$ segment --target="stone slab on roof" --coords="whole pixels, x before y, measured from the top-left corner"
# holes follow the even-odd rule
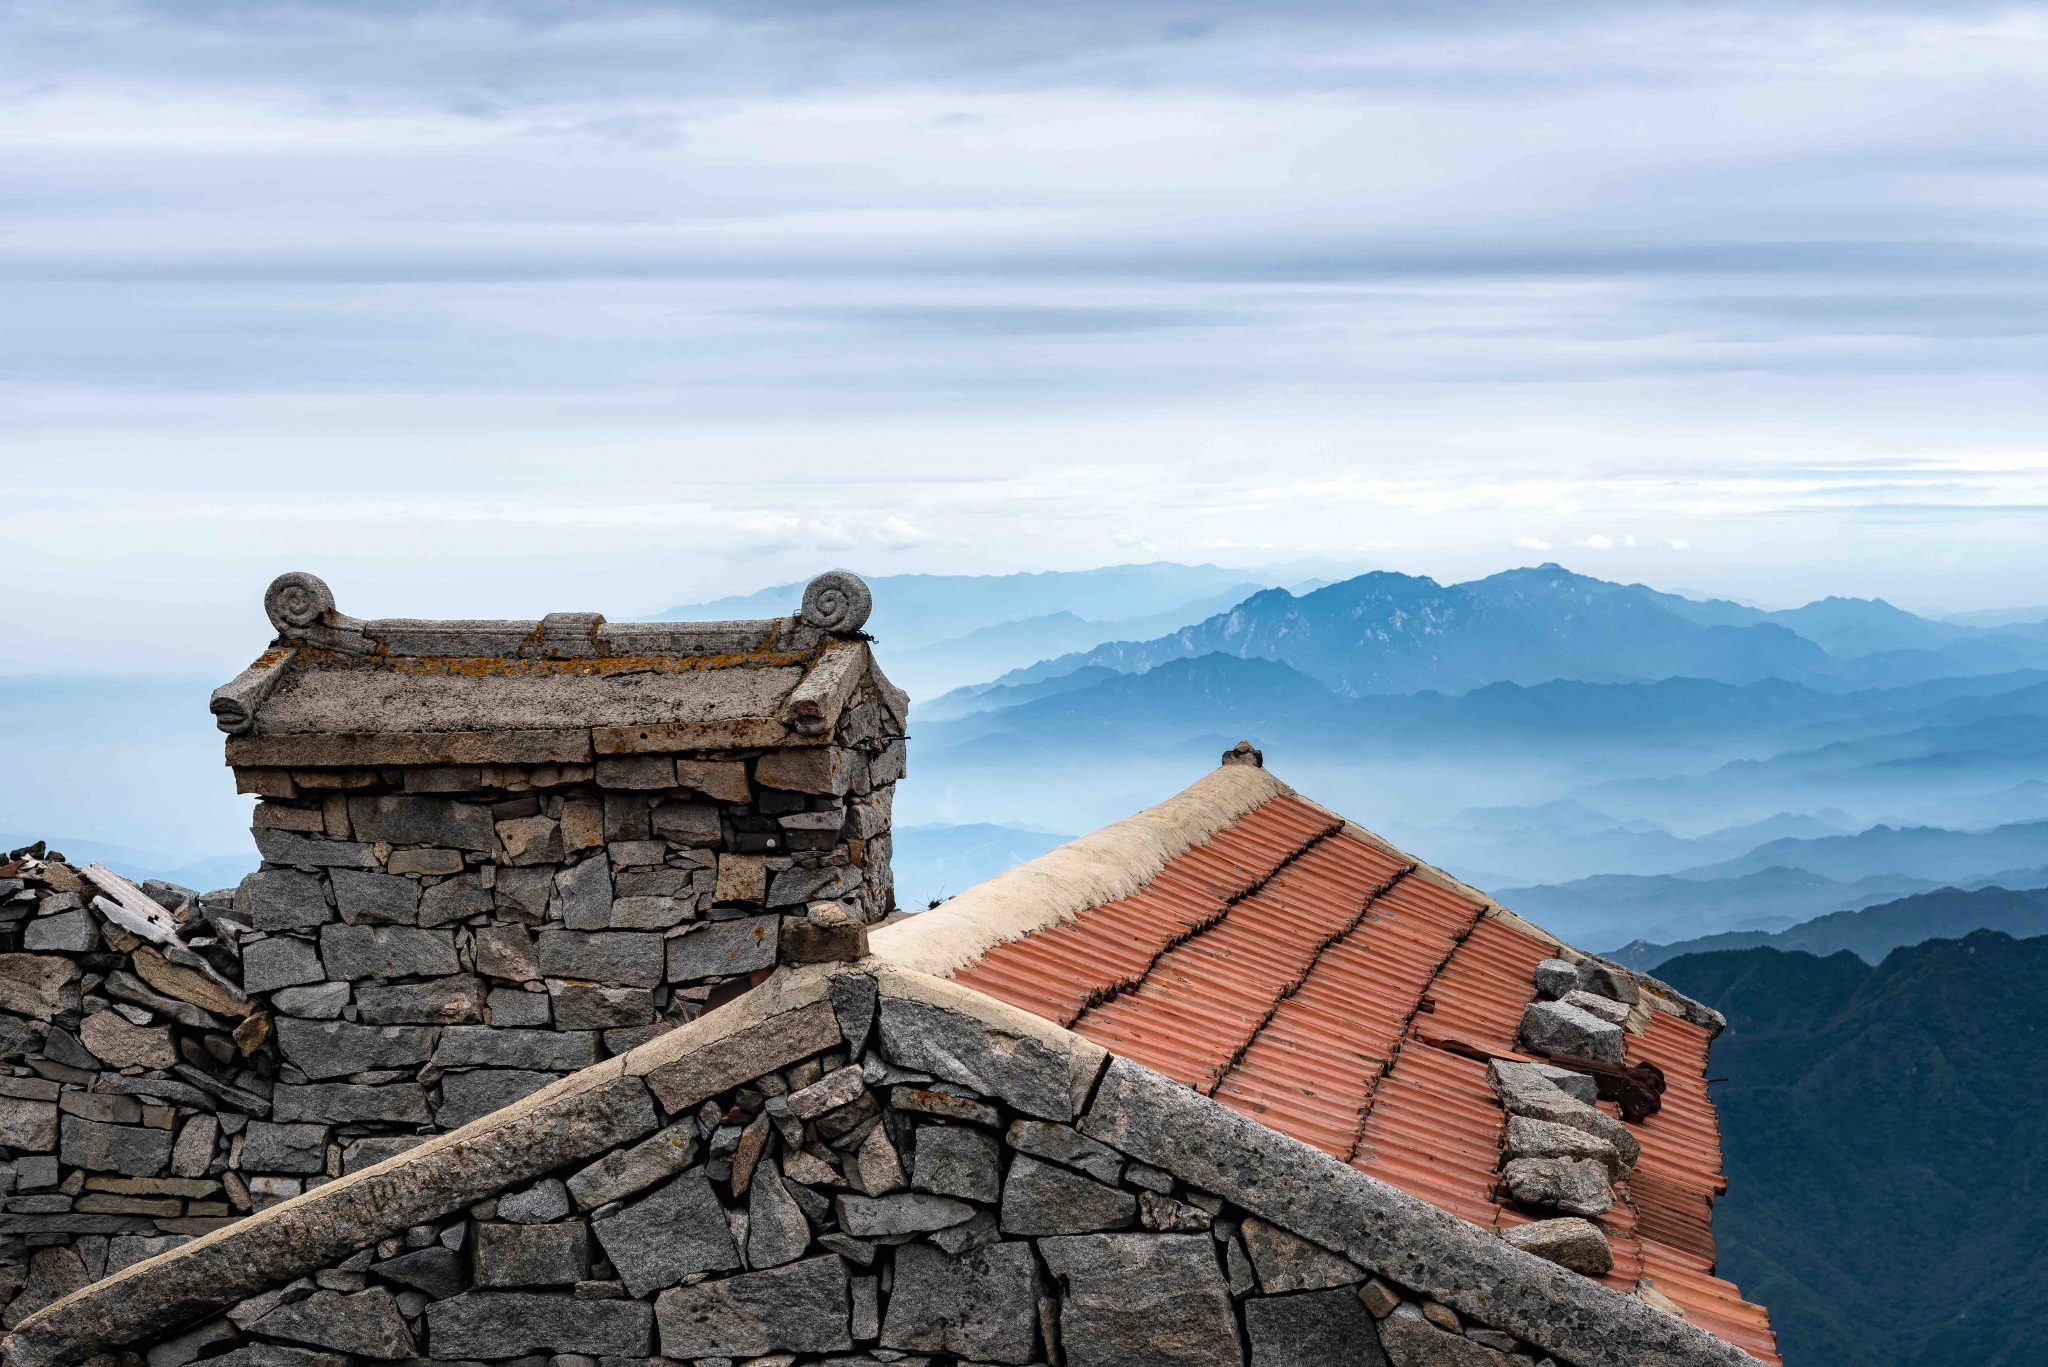
[[[246,671],[214,693],[209,706],[227,739],[229,764],[267,766],[520,763],[585,763],[609,755],[825,745],[855,689],[871,678],[900,722],[908,701],[881,676],[861,632],[871,604],[867,588],[853,575],[833,571],[811,582],[797,611],[788,617],[739,622],[611,623],[598,614],[561,613],[526,621],[356,619],[338,613],[326,584],[307,573],[279,576],[264,601],[278,638]]]

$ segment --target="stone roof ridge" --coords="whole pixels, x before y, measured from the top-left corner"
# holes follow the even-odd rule
[[[281,573],[266,589],[263,604],[281,647],[302,644],[347,654],[479,658],[577,658],[620,653],[681,654],[722,654],[757,647],[765,634],[815,646],[823,636],[864,638],[862,630],[872,610],[872,594],[865,582],[851,572],[835,570],[818,575],[806,586],[798,610],[789,617],[736,621],[613,623],[597,612],[559,612],[528,620],[386,618],[363,620],[338,612],[332,590],[319,576],[306,572]]]
[[[858,575],[835,569],[810,580],[791,615],[755,620],[687,622],[611,622],[597,612],[557,612],[532,620],[356,618],[338,611],[332,589],[315,574],[294,571],[276,577],[264,594],[264,608],[277,636],[246,670],[210,695],[209,710],[230,740],[231,764],[355,763],[588,762],[593,737],[537,734],[597,726],[623,732],[598,739],[626,752],[662,745],[738,748],[817,743],[861,680],[872,675],[888,712],[901,723],[909,700],[882,677],[868,648],[872,592]],[[306,744],[279,745],[275,736],[526,731],[530,736],[415,745],[386,740],[310,753]],[[656,728],[638,739],[622,733],[636,727]],[[236,743],[258,737],[274,738],[269,745]]]

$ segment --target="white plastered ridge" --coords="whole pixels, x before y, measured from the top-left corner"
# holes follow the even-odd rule
[[[996,946],[1051,927],[1085,911],[1133,895],[1158,875],[1171,860],[1207,840],[1262,804],[1294,791],[1260,766],[1227,763],[1161,803],[1051,851],[964,892],[941,905],[870,933],[871,953],[903,967],[942,977],[976,961]]]

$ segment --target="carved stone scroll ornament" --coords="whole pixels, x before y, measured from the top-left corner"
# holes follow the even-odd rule
[[[336,610],[333,594],[323,580],[307,572],[288,572],[273,579],[264,596],[264,607],[269,620],[281,636],[293,637],[301,635]]]
[[[801,620],[806,625],[835,634],[848,635],[858,633],[867,621],[872,608],[872,593],[863,580],[850,572],[834,570],[820,575],[808,584],[802,597]]]

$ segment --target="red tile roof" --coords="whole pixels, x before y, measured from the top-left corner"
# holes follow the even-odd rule
[[[1175,857],[1136,891],[990,949],[953,973],[955,980],[1058,1023],[1414,1195],[1490,1229],[1527,1222],[1498,1191],[1504,1112],[1486,1077],[1486,1057],[1522,1057],[1516,1036],[1536,965],[1557,945],[1479,896],[1294,795],[1280,793]],[[1661,1111],[1633,1125],[1643,1156],[1603,1224],[1615,1252],[1615,1269],[1603,1280],[1627,1292],[1647,1280],[1695,1323],[1768,1363],[1780,1363],[1767,1313],[1714,1274],[1711,1204],[1724,1188],[1718,1131],[1704,1076],[1711,1030],[1657,1009],[1629,1040],[1629,1061],[1654,1061],[1668,1078]]]

